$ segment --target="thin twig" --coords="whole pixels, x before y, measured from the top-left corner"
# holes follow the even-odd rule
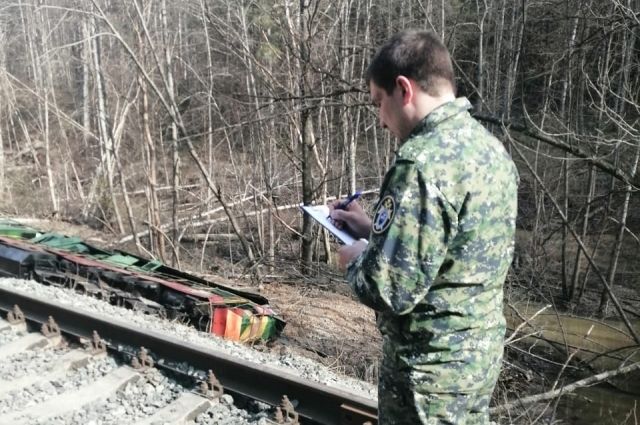
[[[505,341],[505,345],[511,343],[517,334],[524,326],[529,325],[532,320],[533,320],[539,315],[548,309],[552,305],[547,305],[539,310],[532,316],[528,319],[524,318],[512,305],[508,306],[513,309],[523,322],[515,328],[511,335]]]

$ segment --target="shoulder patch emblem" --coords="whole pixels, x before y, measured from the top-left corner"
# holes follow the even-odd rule
[[[394,216],[396,207],[394,198],[390,195],[386,195],[381,201],[377,210],[374,215],[373,223],[372,227],[373,233],[378,234],[383,233],[389,226]]]

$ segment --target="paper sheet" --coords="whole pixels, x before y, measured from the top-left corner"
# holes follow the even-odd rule
[[[357,240],[344,230],[339,229],[332,224],[328,218],[329,214],[329,209],[327,205],[307,206],[302,206],[301,204],[300,208],[326,229],[341,242],[346,245],[351,245]]]

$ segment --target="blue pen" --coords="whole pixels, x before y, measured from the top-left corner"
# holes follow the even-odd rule
[[[339,209],[346,209],[350,203],[356,200],[361,196],[362,192],[358,190],[347,198],[347,199],[339,204],[336,208]]]
[[[361,196],[362,192],[358,190],[336,206],[335,209],[339,209],[343,210],[347,208],[350,203],[356,200]],[[330,214],[328,217],[327,215],[327,219],[331,218]]]

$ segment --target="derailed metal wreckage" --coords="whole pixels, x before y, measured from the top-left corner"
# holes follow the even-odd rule
[[[32,279],[44,284],[71,288],[124,307],[189,323],[197,328],[234,341],[249,341],[274,339],[282,330],[286,323],[268,306],[268,300],[260,295],[235,289],[194,276],[169,267],[158,261],[148,260],[126,252],[117,250],[109,251],[97,248],[77,238],[51,233],[44,233],[12,221],[0,219],[0,276]]]

